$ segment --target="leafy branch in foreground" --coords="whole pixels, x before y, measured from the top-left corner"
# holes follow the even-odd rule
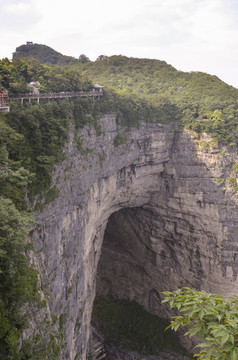
[[[173,292],[162,292],[165,296],[163,303],[168,302],[171,308],[176,308],[183,314],[178,316],[174,316],[168,328],[170,328],[176,331],[180,326],[184,326],[188,329],[185,335],[193,336],[197,335],[199,339],[204,340],[195,347],[205,349],[194,355],[199,359],[208,360],[214,359],[219,360],[238,360],[238,297],[234,296],[227,298],[220,295],[208,293],[204,291],[196,291],[189,288],[183,288]]]

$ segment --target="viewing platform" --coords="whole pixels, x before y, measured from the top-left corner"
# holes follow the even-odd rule
[[[35,94],[37,93],[32,93],[18,94],[9,96],[9,100],[16,99],[21,100],[22,103],[25,100],[29,100],[36,99],[39,104],[40,99],[52,99],[63,98],[84,97],[92,97],[96,99],[101,97],[103,96],[103,92],[98,90],[91,90],[93,91],[89,91],[69,92],[57,92],[41,93]]]
[[[23,105],[24,100],[28,100],[30,102],[35,99],[39,105],[40,103],[40,99],[49,99],[47,100],[54,99],[68,98],[83,97],[91,97],[96,100],[96,99],[100,99],[104,94],[103,93],[103,86],[98,85],[94,85],[93,89],[89,91],[67,92],[62,91],[62,92],[36,93],[28,93],[20,94],[8,95],[8,93],[0,91],[0,112],[9,112],[10,110],[10,104],[11,100],[20,100]]]

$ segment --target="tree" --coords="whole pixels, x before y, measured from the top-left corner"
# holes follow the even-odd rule
[[[83,63],[89,62],[90,60],[85,54],[81,54],[79,57],[80,62]]]
[[[187,288],[183,288],[173,292],[164,292],[165,297],[163,303],[168,302],[171,308],[177,308],[183,315],[174,316],[169,327],[176,331],[180,326],[184,326],[188,329],[185,335],[193,336],[195,335],[204,340],[196,346],[203,349],[199,353],[194,355],[199,359],[206,360],[216,359],[217,360],[238,360],[238,297],[234,296],[227,298],[220,295],[208,293],[204,291],[197,291]]]
[[[108,58],[108,56],[104,55],[99,55],[97,59],[95,60],[98,61],[103,60]]]
[[[18,211],[10,199],[0,196],[0,355],[1,359],[16,359],[19,352],[19,341],[22,331],[27,328],[27,315],[22,313],[22,309],[26,304],[33,303],[39,299],[37,285],[38,279],[36,270],[31,267],[29,260],[26,256],[27,250],[31,247],[30,243],[26,240],[30,225],[33,223],[33,218],[27,213],[22,211]]]

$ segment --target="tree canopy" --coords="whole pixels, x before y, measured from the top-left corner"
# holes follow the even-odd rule
[[[41,63],[37,59],[16,58],[11,62],[6,58],[0,61],[0,85],[11,94],[28,92],[32,91],[28,84],[31,82],[39,82],[39,92],[49,92],[72,91],[79,91],[84,90],[86,91],[92,88],[92,82],[83,76],[78,70],[69,67],[61,66],[55,67],[51,65],[45,65]]]
[[[165,297],[162,303],[168,302],[171,308],[177,308],[182,315],[174,316],[168,328],[176,330],[181,326],[186,327],[187,331],[185,335],[192,337],[197,335],[201,342],[196,347],[203,349],[198,353],[194,355],[199,359],[204,360],[223,360],[227,359],[232,360],[238,360],[238,297],[234,296],[227,298],[220,295],[208,293],[203,290],[197,291],[186,287],[173,292],[163,292]]]
[[[41,63],[45,64],[45,63],[53,65],[67,65],[75,63],[77,63],[77,59],[73,57],[69,56],[65,56],[46,45],[39,44],[33,43],[35,44],[27,45],[22,45],[16,48],[16,52],[12,55],[14,60],[18,58],[18,59],[27,58],[33,58],[38,59]]]
[[[172,114],[174,121],[179,121],[182,127],[198,132],[196,133],[207,132],[218,142],[232,146],[237,145],[238,133],[238,120],[237,116],[238,106],[238,90],[226,84],[215,76],[200,72],[186,72],[178,71],[170,65],[163,61],[152,59],[141,59],[128,57],[120,55],[108,56],[100,55],[96,61],[90,61],[85,54],[79,55],[79,59],[69,60],[70,58],[61,54],[52,59],[51,54],[60,54],[47,46],[47,51],[44,58],[44,62],[55,66],[64,65],[77,71],[80,70],[80,74],[91,81],[112,88],[114,92],[128,99],[135,98],[137,102],[146,103],[154,110],[158,121],[164,122],[164,114],[171,116],[171,108],[174,110]],[[14,58],[14,61],[23,57],[38,59],[42,62],[42,52],[46,45],[35,44],[30,46],[24,45],[16,49],[19,51]],[[160,119],[160,113],[157,113],[157,109],[160,108],[163,103],[163,115]],[[57,81],[61,75],[58,73],[54,81],[57,88]],[[219,112],[219,121],[216,120]],[[18,82],[14,86],[19,86]],[[44,81],[41,84],[45,86]]]
[[[174,121],[179,121],[182,127],[198,132],[196,133],[207,132],[218,142],[228,145],[238,145],[238,90],[226,84],[218,78],[201,72],[192,72],[188,73],[177,70],[163,61],[150,59],[144,59],[130,58],[121,56],[102,57],[99,61],[80,64],[80,69],[82,73],[94,82],[112,87],[120,94],[125,96],[136,97],[143,100],[157,108],[163,103],[168,112],[172,107],[177,111],[173,113]]]

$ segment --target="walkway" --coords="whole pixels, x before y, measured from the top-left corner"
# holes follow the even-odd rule
[[[8,96],[8,95],[9,94],[0,92],[0,112],[9,112],[10,110],[10,101],[13,100],[20,100],[23,104],[24,100],[28,100],[30,102],[35,99],[39,105],[41,99],[46,99],[50,100],[51,99],[64,98],[85,97],[93,97],[94,99],[98,99],[103,96],[102,86],[100,89],[94,89],[90,91],[68,92],[61,92],[39,93],[28,93],[12,95]]]
[[[99,98],[103,96],[103,92],[101,91],[92,90],[92,91],[85,92],[87,91],[71,92],[60,92],[40,93],[32,93],[18,94],[9,96],[9,100],[16,99],[20,100],[23,102],[25,99],[30,101],[31,99],[35,99],[39,102],[40,99],[50,99],[63,98],[84,97],[88,97]]]

